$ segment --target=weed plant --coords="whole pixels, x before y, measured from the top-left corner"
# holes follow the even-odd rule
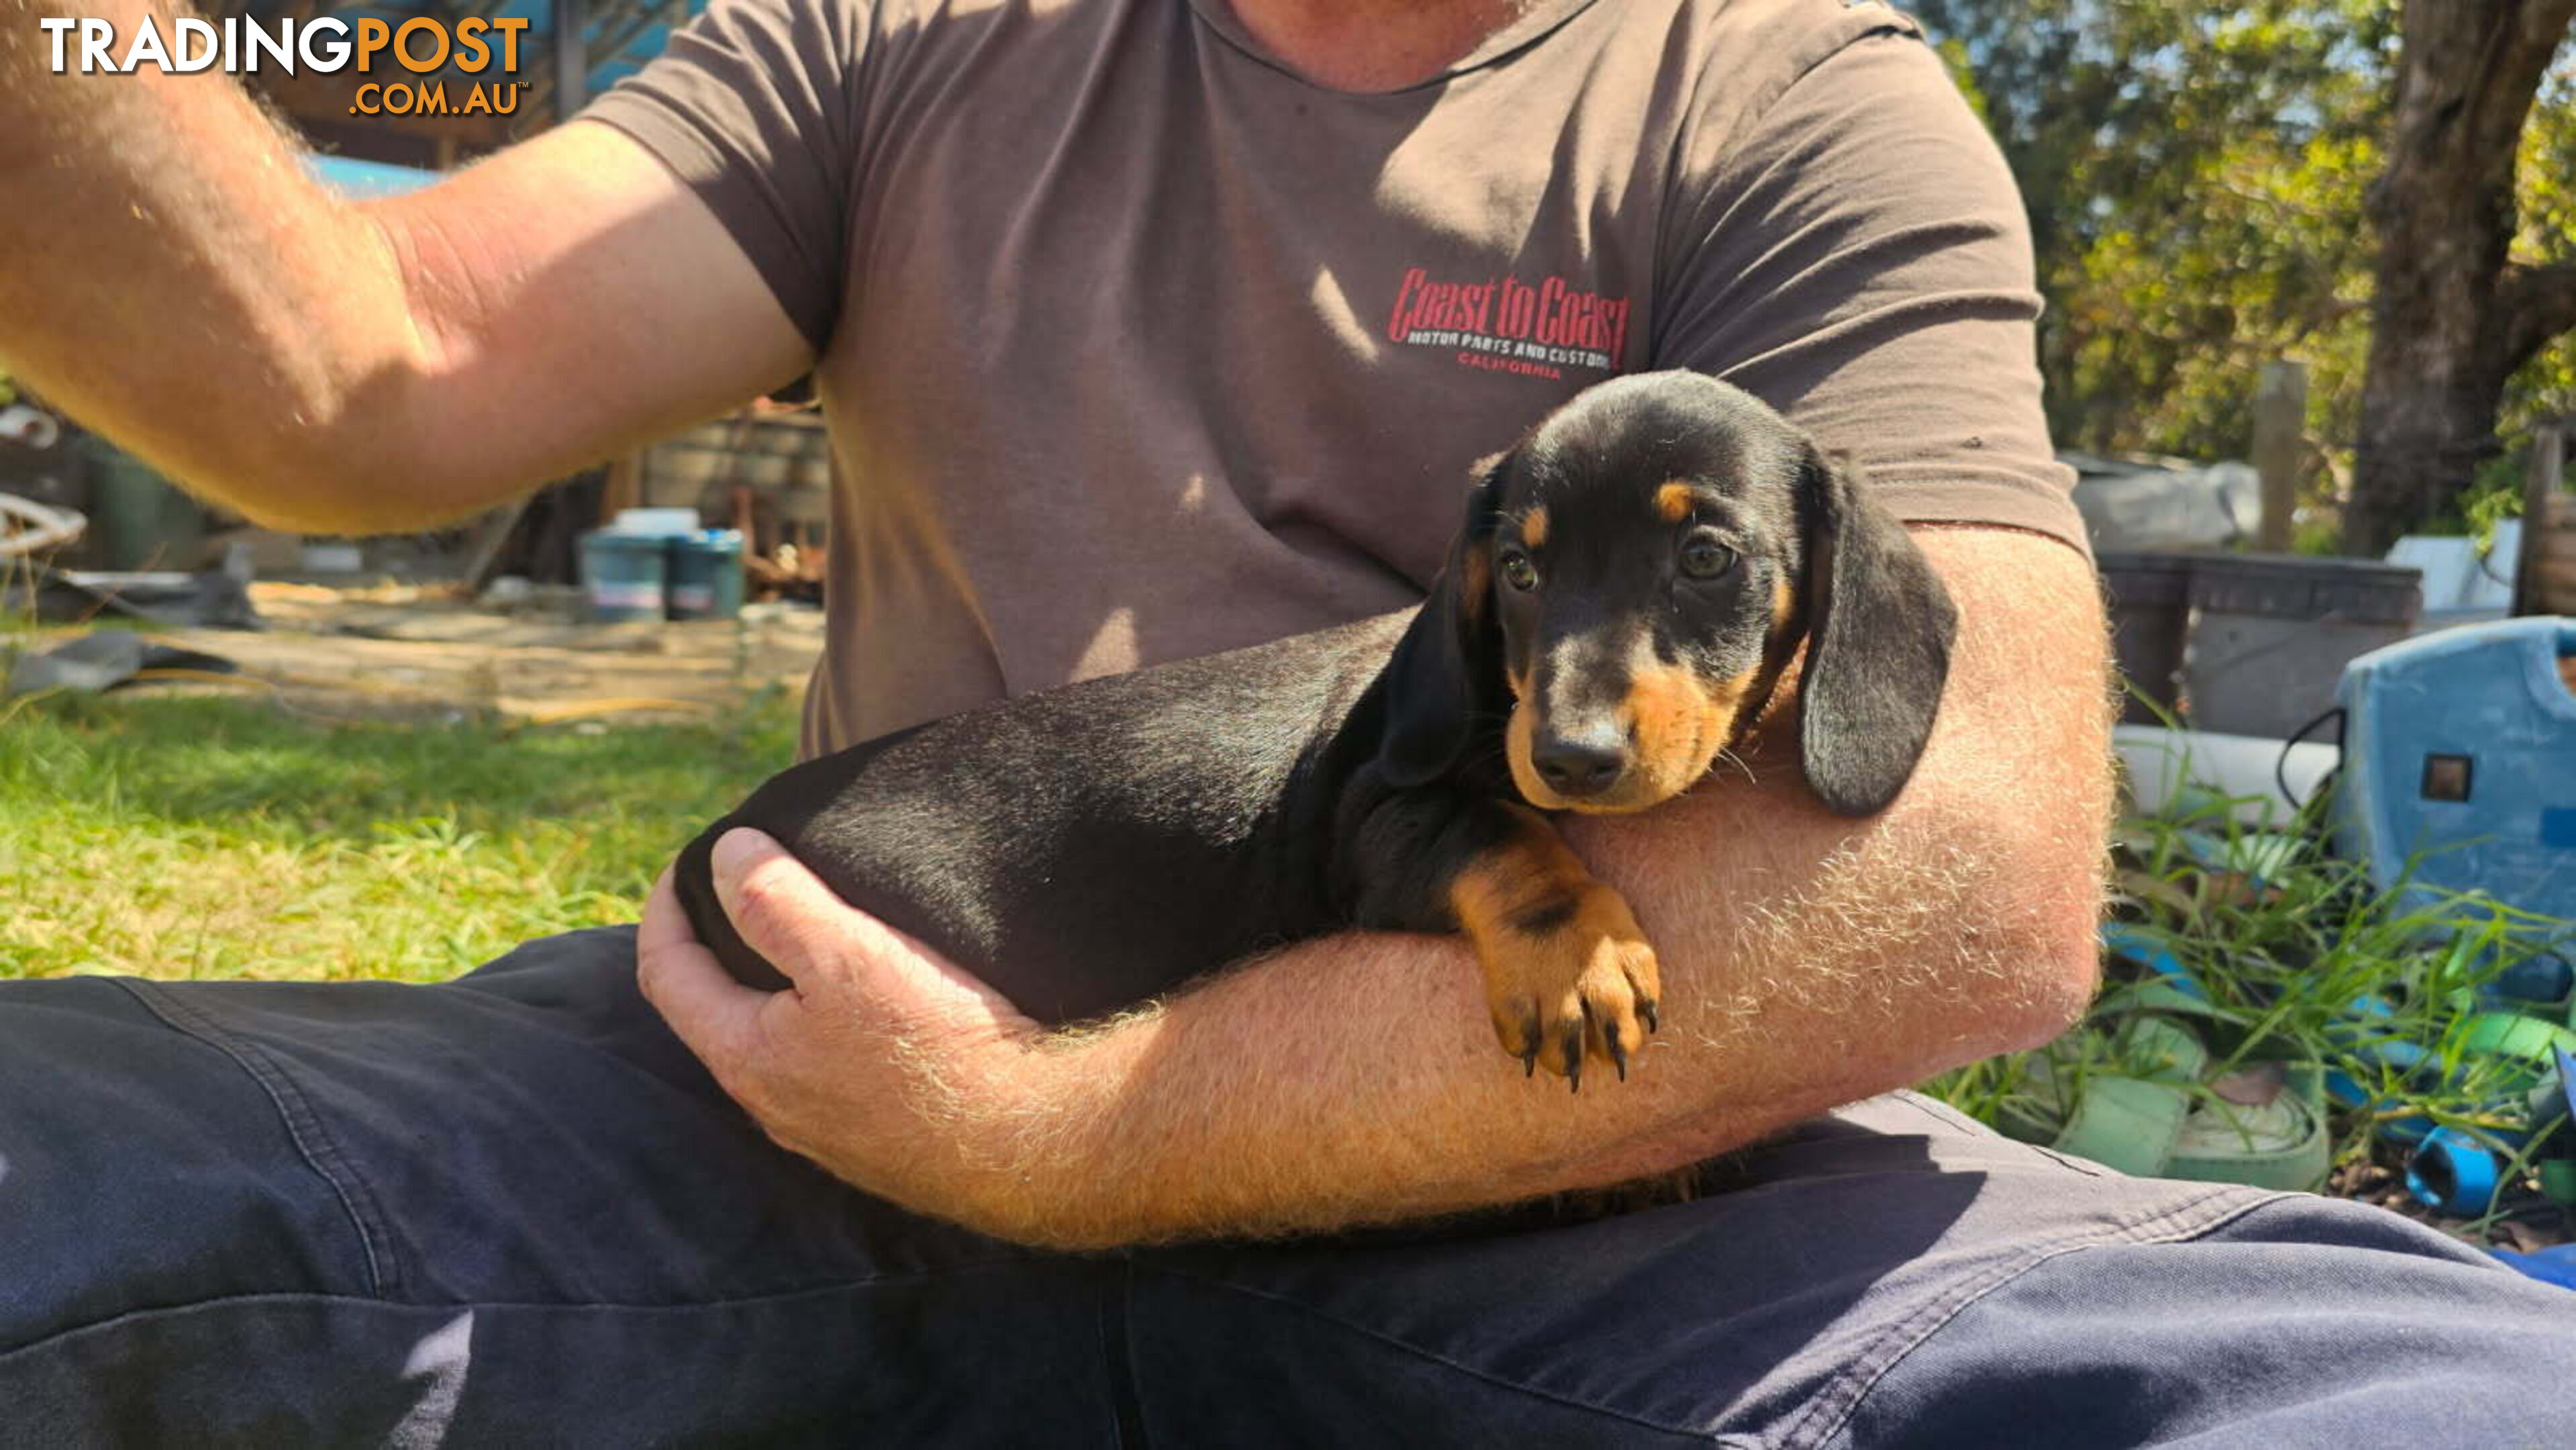
[[[2310,1062],[2345,1075],[2364,1100],[2329,1112],[2336,1164],[2403,1155],[2379,1130],[2392,1122],[2458,1128],[2510,1156],[2509,1176],[2524,1175],[2532,1149],[2517,1132],[2528,1125],[2534,1074],[2521,1060],[2471,1048],[2481,1015],[2518,1008],[2564,1022],[2566,1003],[2517,1001],[2515,991],[2546,979],[2544,955],[2576,952],[2569,924],[2519,910],[2480,892],[2445,892],[2414,881],[2422,857],[2387,891],[2374,888],[2364,867],[2328,852],[2322,804],[2313,803],[2279,832],[2248,828],[2249,801],[2203,795],[2176,815],[2128,820],[2115,833],[2111,919],[2116,934],[2164,960],[2163,972],[2107,952],[2103,989],[2082,1023],[2042,1049],[1980,1061],[1937,1078],[1927,1089],[1987,1123],[2058,1119],[2102,1073],[2175,1082],[2217,1112],[2232,1111],[2207,1085],[2224,1075],[2263,1061]],[[2176,1070],[2170,1033],[2149,1027],[2159,1020],[2188,1025],[2210,1048],[2207,1070],[2185,1082]]]

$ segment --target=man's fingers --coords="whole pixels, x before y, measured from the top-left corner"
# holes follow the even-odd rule
[[[818,985],[817,976],[838,974],[848,954],[882,950],[884,944],[869,938],[884,931],[872,918],[853,909],[769,835],[739,827],[720,837],[711,854],[711,874],[720,904],[744,942],[784,973],[801,991]]]
[[[746,943],[780,968],[810,1000],[817,992],[859,1002],[881,1020],[935,1021],[1013,1029],[1034,1027],[1014,1006],[971,973],[950,963],[914,938],[847,904],[768,836],[748,829],[735,829],[718,840],[711,860],[719,900]]]
[[[639,961],[660,952],[684,948],[705,952],[683,908],[679,905],[673,884],[675,867],[666,867],[649,892],[638,933]]]
[[[722,1079],[728,1077],[730,1066],[748,1058],[759,1035],[759,1017],[763,1004],[777,995],[742,986],[695,938],[666,871],[648,898],[638,935],[638,987],[683,1042]]]

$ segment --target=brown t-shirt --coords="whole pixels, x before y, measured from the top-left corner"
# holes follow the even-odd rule
[[[1865,464],[1880,495],[1906,519],[2014,525],[2083,545],[2042,421],[2031,331],[2039,306],[2017,193],[1996,151],[1909,20],[1873,0],[1546,0],[1430,81],[1388,94],[1343,93],[1304,81],[1265,54],[1221,0],[718,0],[655,61],[588,111],[651,147],[710,204],[819,352],[816,380],[837,460],[826,651],[807,710],[806,750],[824,750],[1010,694],[1329,626],[1418,601],[1458,520],[1469,466],[1584,386],[1620,371],[1691,366],[1743,385]]]

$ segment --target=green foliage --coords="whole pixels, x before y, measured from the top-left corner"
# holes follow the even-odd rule
[[[2464,536],[2475,540],[2482,551],[2493,548],[2498,524],[2523,515],[2531,453],[2528,447],[2510,447],[2481,463],[2468,487],[2448,500],[2445,508],[2426,522],[2424,531],[2439,535]]]
[[[2456,530],[2444,526],[2440,531],[2461,533],[2477,540],[2482,550],[2493,547],[2497,526],[2505,520],[2521,517],[2526,497],[2526,474],[2530,464],[2527,450],[2518,450],[2487,461],[2478,471],[2469,488],[2453,500],[2457,520],[2444,520],[2445,525],[2456,521]]]
[[[2368,341],[2375,241],[2364,199],[2382,164],[2397,44],[2394,0],[1921,0],[1916,6],[2006,153],[2029,206],[2041,284],[2052,306],[2040,339],[2052,425],[2060,444],[2095,451],[2243,458],[2250,451],[2253,380],[2261,362],[2292,359],[2310,368],[2309,432],[2326,486],[2348,469]],[[2576,56],[2564,56],[2523,137],[2521,261],[2576,258]],[[2501,427],[2509,438],[2539,416],[2576,408],[2576,338],[2567,338],[2527,367],[2510,394]]]
[[[2544,85],[2523,135],[2518,163],[2520,222],[2515,259],[2538,264],[2576,263],[2576,47],[2570,47]],[[2576,414],[2576,334],[2564,334],[2522,369],[2508,394],[2501,432],[2510,439],[2543,419]]]

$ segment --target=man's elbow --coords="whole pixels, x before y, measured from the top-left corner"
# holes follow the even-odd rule
[[[296,533],[352,536],[416,531],[453,524],[519,491],[504,482],[466,474],[474,450],[441,447],[434,438],[405,438],[406,430],[381,417],[361,414],[333,422],[303,417],[284,418],[277,427],[234,439],[170,470],[177,477],[262,527]]]
[[[315,450],[309,454],[269,459],[231,473],[234,481],[208,490],[254,525],[284,532],[320,535],[355,536],[415,532],[454,524],[479,511],[476,504],[452,500],[460,492],[427,470],[405,469],[392,460]]]
[[[1959,1061],[2036,1047],[2065,1031],[2086,1013],[2098,989],[2100,969],[2098,930],[2106,902],[2107,768],[2097,790],[2071,789],[2047,807],[1999,820],[1996,811],[1956,802],[1946,829],[1960,860],[1975,862],[1969,887],[1956,900],[1957,961],[1971,968],[1961,984]]]
[[[2066,1029],[2089,1009],[2099,978],[2098,929],[2104,904],[2114,794],[2106,627],[2095,577],[2079,556],[2052,541],[1995,530],[1961,530],[1922,536],[1965,616],[1941,729],[1908,797],[1917,830],[1898,832],[1956,865],[1957,957],[1971,968],[1960,993],[1961,1059],[2037,1046]]]
[[[2097,859],[2080,862],[2056,860],[2037,867],[2050,878],[2038,885],[2028,916],[2010,932],[2023,963],[2017,990],[2008,998],[2015,1009],[2000,1016],[1991,1052],[2020,1051],[2038,1047],[2072,1027],[2088,1010],[2097,993],[2100,979],[2099,926],[2103,908],[2102,876]]]

